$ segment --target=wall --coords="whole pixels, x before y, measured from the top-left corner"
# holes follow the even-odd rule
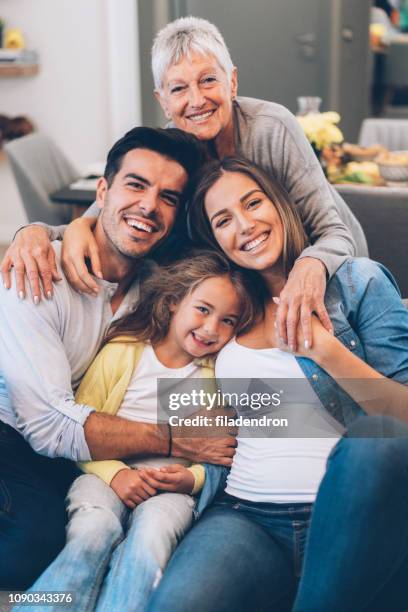
[[[139,45],[141,57],[146,58],[150,53],[152,42],[158,31],[164,27],[169,22],[180,16],[176,4],[175,0],[140,0],[138,3],[138,19],[143,25],[139,33]],[[153,95],[154,85],[151,69],[151,65],[150,61],[145,61],[140,63],[140,78],[143,85],[142,108],[143,123],[151,127],[160,126],[164,127],[167,121],[158,102]]]
[[[12,27],[20,27],[25,34],[27,47],[39,50],[41,67],[39,75],[34,77],[0,79],[0,113],[11,115],[26,114],[33,120],[37,128],[52,138],[79,169],[96,160],[104,159],[108,148],[120,133],[139,122],[138,80],[136,47],[137,41],[136,0],[69,0],[0,0],[0,16]],[[8,189],[4,198],[5,183],[0,186],[0,242],[7,240],[24,217],[20,201],[8,202],[12,190]],[[7,171],[4,160],[0,162],[3,166],[0,176],[2,180]]]

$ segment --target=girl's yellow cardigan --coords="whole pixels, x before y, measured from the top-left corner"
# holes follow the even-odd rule
[[[116,415],[119,409],[131,379],[132,375],[140,360],[145,344],[141,342],[136,342],[131,337],[121,336],[103,347],[87,371],[76,393],[76,402],[86,404],[105,414]],[[83,471],[96,475],[109,485],[114,477],[121,469],[130,469],[124,462],[117,460],[79,462],[79,466]],[[189,468],[193,473],[195,480],[194,493],[198,492],[204,483],[205,473],[203,466],[199,465],[194,465]],[[212,359],[206,359],[196,360],[202,369],[202,378],[214,378],[214,363]]]

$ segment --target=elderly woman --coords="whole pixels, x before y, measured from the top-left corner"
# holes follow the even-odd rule
[[[239,154],[260,165],[268,174],[275,175],[284,186],[295,203],[311,243],[300,255],[280,295],[278,322],[281,338],[296,348],[296,324],[301,320],[304,335],[311,345],[311,312],[315,311],[327,329],[332,328],[323,301],[326,282],[343,262],[346,256],[367,254],[366,242],[360,226],[342,199],[327,182],[316,157],[295,118],[286,108],[275,103],[249,98],[237,98],[237,72],[221,34],[214,25],[203,19],[188,17],[173,21],[157,34],[152,51],[152,67],[155,85],[155,94],[172,125],[196,135],[199,139],[208,142],[209,155],[220,158],[226,155]],[[42,230],[29,228],[18,233],[15,244],[7,253],[1,268],[6,285],[10,284],[9,269],[13,264],[20,269],[26,268],[31,272],[33,295],[40,296],[37,270],[38,266],[46,293],[52,291],[50,270],[55,270],[48,240]],[[91,293],[98,289],[84,262],[84,254],[90,257],[93,270],[97,275],[100,268],[98,255],[87,225],[81,220],[76,222],[67,238],[72,237],[64,251],[65,273],[72,284],[79,290]],[[20,273],[17,279],[17,290],[24,293],[24,275]],[[35,262],[32,245],[35,241],[38,254]],[[91,213],[98,214],[93,207]]]

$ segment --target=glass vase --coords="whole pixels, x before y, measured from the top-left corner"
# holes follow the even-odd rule
[[[320,97],[308,96],[302,96],[297,98],[298,107],[297,116],[304,116],[308,114],[316,114],[320,113],[320,107],[322,100]]]

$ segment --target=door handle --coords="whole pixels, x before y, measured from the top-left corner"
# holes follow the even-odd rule
[[[351,28],[347,27],[343,27],[341,32],[342,38],[345,42],[352,42],[354,39],[354,32]]]
[[[317,38],[314,33],[302,33],[296,37],[296,42],[298,43],[300,52],[303,57],[308,60],[314,60],[316,56],[316,48]]]

